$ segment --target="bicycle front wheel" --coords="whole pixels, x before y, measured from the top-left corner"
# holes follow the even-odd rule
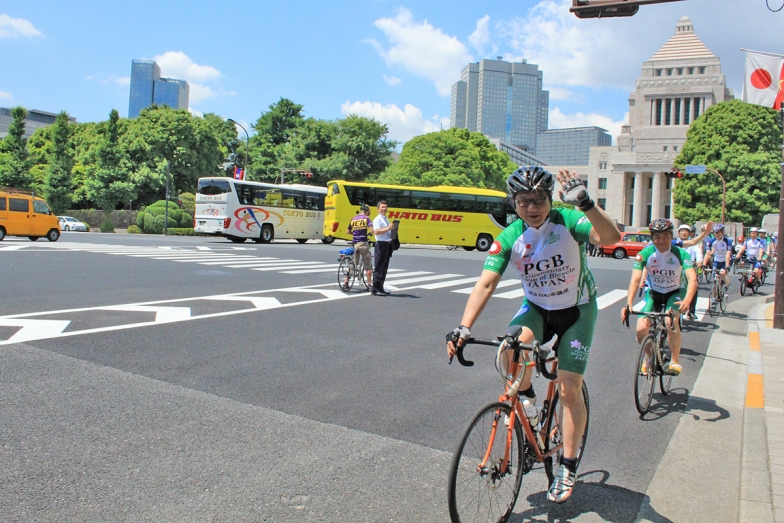
[[[353,286],[355,278],[355,270],[353,262],[350,257],[347,256],[342,259],[339,265],[337,277],[340,288],[343,292],[349,292]]]
[[[704,272],[705,279],[707,283],[711,283],[713,279],[714,273],[713,275],[713,271],[707,270]]]
[[[635,402],[637,410],[640,414],[644,414],[648,411],[651,401],[655,384],[655,370],[656,364],[654,350],[654,339],[648,334],[640,344],[640,351],[637,364],[635,370]]]
[[[543,429],[547,431],[544,441],[544,451],[546,455],[553,448],[564,443],[561,423],[563,412],[560,403],[560,393],[556,389],[552,404],[549,408],[547,419],[547,423]],[[583,433],[578,449],[576,459],[577,466],[579,466],[586,444],[588,432],[590,416],[590,406],[587,386],[584,380],[582,386],[582,391],[586,412],[585,425]],[[561,449],[545,459],[544,464],[545,471],[548,479],[548,486],[552,483],[555,474],[560,463],[560,459],[563,454],[563,445]]]
[[[659,382],[660,390],[663,395],[667,395],[670,394],[673,376],[665,373],[667,367],[663,367],[659,376]],[[671,350],[668,342],[665,341],[662,351],[662,356],[663,364],[666,366],[671,359]]]
[[[511,430],[507,427],[511,406],[505,403],[493,402],[482,408],[469,423],[455,451],[450,468],[448,487],[448,500],[450,516],[453,523],[465,522],[505,522],[511,514],[519,493],[523,475],[523,460],[526,441],[517,416]]]
[[[722,293],[721,299],[719,303],[719,306],[722,313],[725,312],[728,304],[728,300],[729,298],[728,293],[726,290],[722,290],[721,295]]]

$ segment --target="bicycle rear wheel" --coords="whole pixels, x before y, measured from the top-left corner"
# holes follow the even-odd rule
[[[654,352],[654,339],[648,334],[640,344],[640,351],[637,364],[635,370],[635,402],[637,410],[640,414],[644,414],[648,411],[652,397],[655,385],[655,370],[656,364]]]
[[[712,281],[714,276],[713,271],[709,270],[705,270],[704,273],[705,279],[707,283],[711,283]]]
[[[466,429],[455,451],[450,468],[448,486],[448,500],[450,516],[453,523],[464,522],[505,522],[511,514],[519,493],[523,475],[524,448],[527,443],[519,420],[516,416],[508,451],[509,461],[504,471],[503,461],[507,446],[508,427],[504,424],[508,421],[511,407],[507,403],[493,402],[483,407],[473,418]]]
[[[349,256],[342,258],[338,268],[337,280],[341,290],[346,293],[350,291],[353,286],[355,278],[355,268],[353,262]]]
[[[725,312],[728,304],[728,293],[726,290],[722,289],[721,294],[721,299],[719,302],[719,306],[722,313]]]
[[[747,284],[747,277],[743,273],[740,280],[740,292],[741,296],[745,296]]]
[[[543,433],[545,454],[558,445],[563,443],[563,437],[561,425],[562,413],[562,409],[559,404],[560,394],[556,389],[552,404],[549,408],[547,419],[547,423],[542,430],[547,430],[546,438]],[[585,381],[583,381],[582,388],[583,398],[586,410],[586,421],[584,431],[578,449],[576,458],[578,467],[583,456],[587,439],[590,417],[590,410],[588,390]],[[552,482],[557,471],[563,451],[563,446],[559,451],[544,459],[544,466],[548,481],[548,487]]]

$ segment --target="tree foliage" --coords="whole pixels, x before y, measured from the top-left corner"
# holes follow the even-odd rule
[[[0,186],[4,186],[28,189],[34,182],[30,172],[31,167],[24,137],[26,110],[20,106],[12,108],[12,121],[8,128],[8,132],[0,145]]]
[[[720,178],[711,169],[721,172],[726,181],[726,221],[758,225],[765,214],[778,212],[778,205],[781,183],[781,155],[782,133],[775,110],[734,100],[711,107],[693,123],[688,132],[686,142],[675,163],[680,170],[689,164],[706,165],[710,171],[701,175],[688,175],[675,184],[675,216],[684,223],[693,223],[699,220],[721,220],[722,186]]]
[[[67,112],[59,112],[51,132],[52,139],[51,144],[51,150],[48,160],[48,169],[45,194],[48,202],[55,214],[62,214],[70,208],[72,201],[72,190],[71,171],[73,167],[73,163],[68,146],[69,136],[69,125]]]
[[[517,167],[505,153],[499,151],[483,134],[453,127],[452,129],[417,136],[404,145],[398,162],[387,170],[378,180],[383,183],[406,185],[433,186],[443,185],[472,187],[505,190],[505,178]]]
[[[98,160],[98,167],[87,183],[89,197],[107,212],[115,209],[118,205],[135,198],[135,186],[128,178],[129,162],[127,157],[121,149],[119,144],[120,134],[120,121],[118,112],[113,109],[110,113],[109,121],[106,127],[103,141],[98,148],[97,154]]]

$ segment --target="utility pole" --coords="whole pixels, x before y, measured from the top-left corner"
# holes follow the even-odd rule
[[[776,251],[777,260],[776,271],[774,279],[775,288],[774,291],[774,318],[773,327],[777,329],[784,329],[784,268],[780,263],[784,258],[784,246],[781,241],[784,236],[784,219],[781,218],[784,211],[784,102],[780,102],[779,115],[783,133],[782,148],[781,177],[781,183],[779,209],[778,238],[777,253]]]
[[[232,119],[229,118],[227,121],[231,122],[240,127],[245,132],[246,136],[246,149],[245,153],[244,172],[244,178],[247,179],[248,177],[248,162],[249,140],[249,135],[246,129],[240,124]]]

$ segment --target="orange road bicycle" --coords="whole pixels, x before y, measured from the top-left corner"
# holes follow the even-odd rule
[[[457,349],[456,355],[462,366],[473,366],[473,362],[463,359],[463,350],[468,343],[497,347],[496,366],[506,390],[497,400],[482,407],[470,421],[455,450],[450,468],[448,483],[448,502],[451,522],[505,522],[510,516],[517,500],[524,475],[531,471],[536,463],[543,463],[549,486],[552,482],[563,452],[563,437],[561,427],[562,411],[557,384],[557,350],[550,356],[550,350],[536,341],[525,345],[518,340],[523,327],[516,327],[504,336],[494,340],[466,339],[465,344]],[[547,394],[541,410],[535,410],[537,415],[529,417],[518,393],[527,367],[536,367],[537,378],[540,374],[549,380]],[[582,391],[586,409],[586,427],[577,454],[578,466],[582,457],[588,433],[589,405],[587,386],[583,381]],[[522,351],[533,352],[533,362],[521,361]],[[511,356],[508,373],[504,371],[505,363],[511,354]]]

